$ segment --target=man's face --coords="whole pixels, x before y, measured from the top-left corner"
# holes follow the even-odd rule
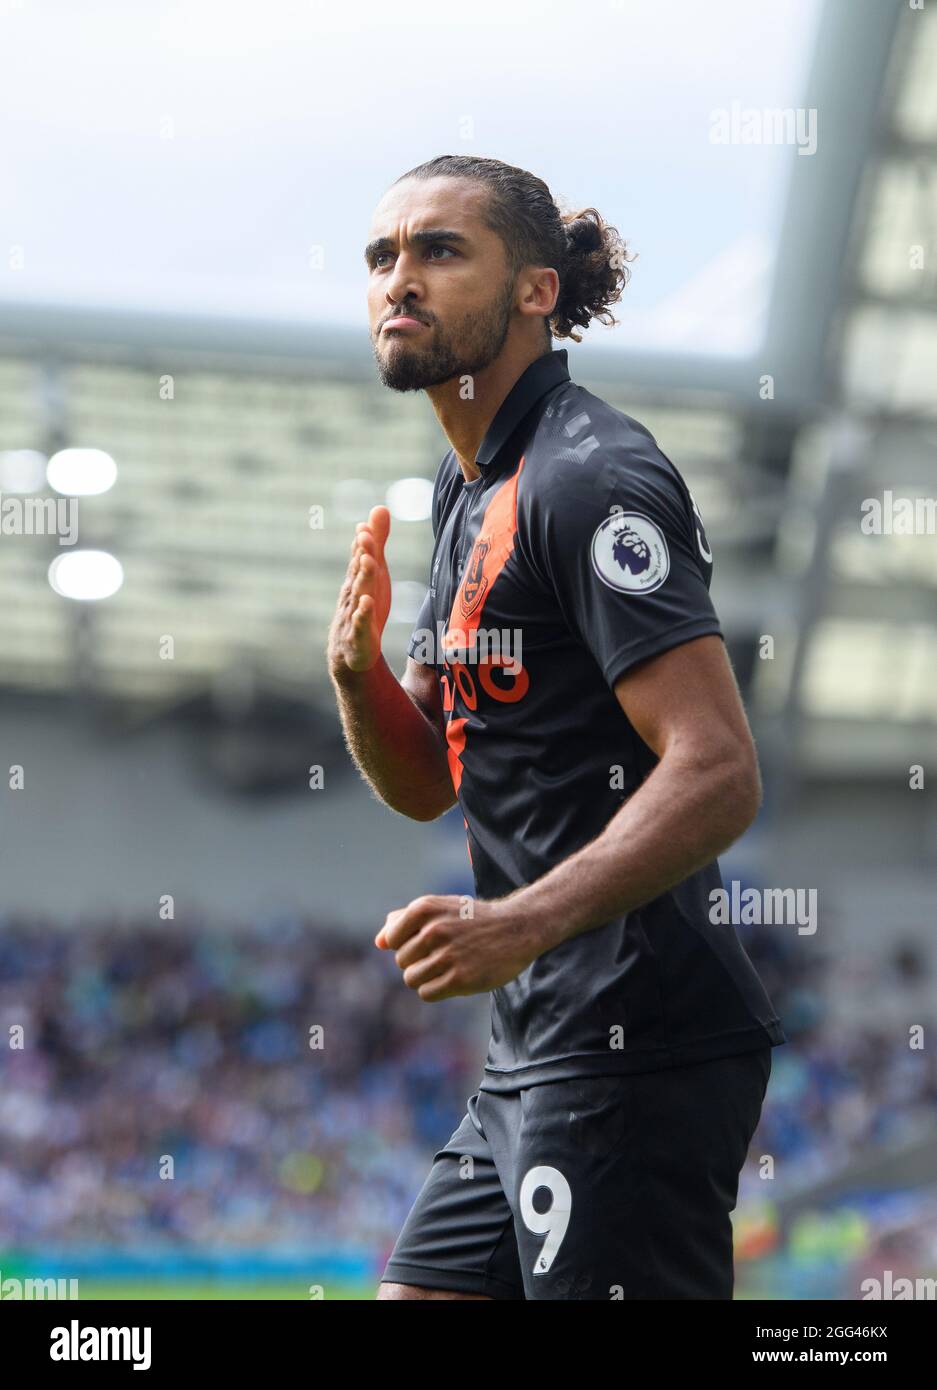
[[[509,276],[506,252],[500,237],[484,225],[479,214],[488,195],[485,189],[467,180],[442,177],[429,180],[407,180],[391,188],[378,205],[372,221],[367,252],[369,325],[375,358],[382,383],[397,391],[421,390],[465,375],[474,376],[498,357],[507,337],[514,300],[514,278]]]

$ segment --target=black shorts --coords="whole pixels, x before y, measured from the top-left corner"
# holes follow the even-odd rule
[[[543,1083],[508,1093],[476,1092],[459,1127],[436,1157],[384,1270],[383,1281],[506,1299],[732,1299],[734,1279],[731,1213],[736,1203],[739,1175],[759,1119],[771,1069],[771,1048],[654,1072]]]

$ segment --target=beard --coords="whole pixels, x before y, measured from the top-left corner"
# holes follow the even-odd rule
[[[475,375],[491,364],[499,355],[507,338],[513,302],[513,282],[506,281],[494,299],[483,308],[466,313],[457,324],[447,329],[437,321],[431,321],[435,339],[430,347],[417,347],[406,337],[400,336],[384,357],[378,350],[376,339],[372,343],[377,368],[382,384],[390,389],[401,392],[421,390],[442,384],[456,377]],[[428,321],[418,309],[417,315]]]

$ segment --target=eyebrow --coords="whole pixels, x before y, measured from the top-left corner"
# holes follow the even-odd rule
[[[461,244],[467,243],[468,239],[464,234],[452,229],[440,228],[414,232],[409,239],[413,243],[417,245],[424,245],[443,241]],[[373,240],[367,244],[364,255],[366,261],[369,265],[373,258],[380,252],[393,250],[393,242],[391,238],[385,236]]]

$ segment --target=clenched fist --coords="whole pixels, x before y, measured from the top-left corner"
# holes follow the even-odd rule
[[[469,900],[449,895],[424,895],[402,909],[391,911],[374,940],[379,949],[393,950],[405,984],[427,1002],[490,991],[517,977],[542,950],[534,927],[508,898],[495,901]]]
[[[390,514],[385,506],[377,506],[371,510],[368,520],[357,524],[350,561],[329,633],[328,646],[329,667],[333,676],[339,677],[349,671],[366,672],[376,664],[381,654],[381,640],[390,609],[391,583],[384,552],[390,528]]]

